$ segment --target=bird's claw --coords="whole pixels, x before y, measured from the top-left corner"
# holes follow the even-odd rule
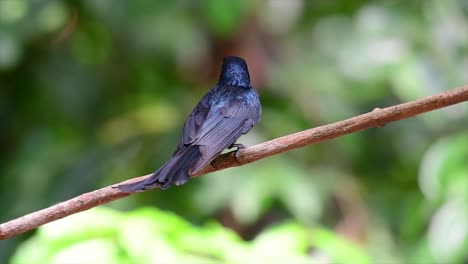
[[[239,150],[244,149],[246,146],[240,143],[235,143],[231,144],[228,148],[228,149],[237,148],[237,149],[232,152],[234,152],[234,156],[237,162],[239,162]]]
[[[246,147],[244,144],[238,143],[235,143],[231,144],[229,147],[228,145],[228,149],[237,148],[237,150],[242,149]]]

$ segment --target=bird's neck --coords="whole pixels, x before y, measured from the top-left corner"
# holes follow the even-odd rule
[[[250,82],[250,80],[240,77],[241,78],[236,78],[222,79],[217,83],[220,85],[231,86],[242,87],[240,88],[250,89],[252,86]]]

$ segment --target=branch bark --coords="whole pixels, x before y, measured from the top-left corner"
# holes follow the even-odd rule
[[[221,155],[213,161],[214,166],[209,166],[193,177],[197,177],[215,171],[246,164],[274,155],[294,149],[306,146],[369,128],[382,127],[389,123],[462,102],[468,101],[468,86],[462,86],[442,93],[401,104],[381,109],[377,108],[368,113],[334,123],[302,131],[239,150],[237,160],[233,152]],[[85,210],[131,195],[120,191],[115,186],[140,180],[151,175],[149,174],[119,183],[115,185],[106,187],[87,193],[83,194],[71,199],[7,222],[0,225],[0,239],[3,240],[23,233],[45,224]]]

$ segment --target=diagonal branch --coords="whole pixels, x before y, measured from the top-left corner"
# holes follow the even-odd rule
[[[377,108],[368,113],[334,123],[306,130],[278,138],[256,145],[239,150],[237,160],[232,152],[221,155],[213,162],[214,166],[209,166],[193,177],[203,175],[215,171],[246,164],[274,155],[294,149],[306,146],[362,130],[375,127],[382,127],[391,122],[411,117],[416,115],[463,102],[468,100],[468,85],[442,93],[386,108],[381,109]],[[0,224],[0,239],[7,239],[38,227],[45,224],[65,217],[130,195],[112,186],[108,186],[76,197],[44,209],[29,214],[2,224]],[[138,181],[150,175],[146,175],[115,184],[118,185]]]

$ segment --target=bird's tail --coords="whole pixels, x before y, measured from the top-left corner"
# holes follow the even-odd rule
[[[138,182],[127,184],[117,186],[121,191],[129,193],[138,192],[158,187],[165,190],[173,184],[180,185],[184,184],[189,178],[188,172],[191,166],[200,154],[199,148],[196,146],[190,146],[179,151],[174,154],[169,161],[168,161],[148,178]]]

